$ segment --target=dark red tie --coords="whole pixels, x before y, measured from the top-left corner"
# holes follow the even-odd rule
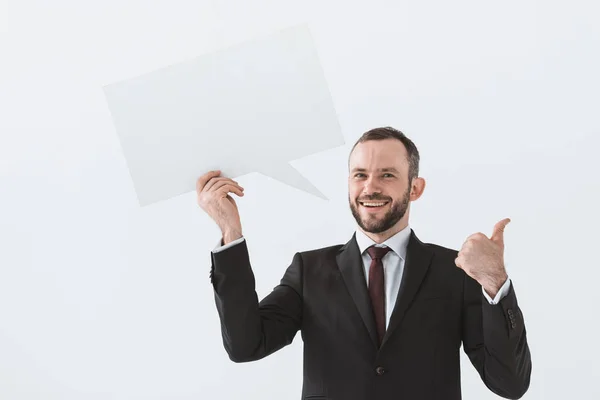
[[[388,247],[378,247],[372,246],[366,249],[372,260],[370,265],[369,274],[369,283],[368,287],[374,314],[379,340],[379,346],[382,343],[386,328],[385,319],[385,296],[384,275],[382,259],[391,249]]]

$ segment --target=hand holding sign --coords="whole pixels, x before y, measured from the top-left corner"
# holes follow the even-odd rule
[[[198,203],[201,208],[214,220],[221,230],[224,240],[224,244],[230,241],[242,236],[242,231],[240,215],[235,200],[231,197],[229,193],[234,193],[240,196],[244,195],[244,189],[235,181],[229,178],[220,177],[222,171],[210,171],[198,178],[196,187]]]

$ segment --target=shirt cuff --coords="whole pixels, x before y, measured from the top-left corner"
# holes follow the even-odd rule
[[[507,278],[507,279],[503,285],[499,290],[494,299],[493,299],[488,295],[483,287],[482,288],[483,295],[484,295],[490,304],[494,305],[499,303],[501,299],[505,297],[510,287],[510,278]]]
[[[244,241],[244,237],[241,237],[231,242],[224,245],[222,245],[222,238],[213,250],[212,252],[215,253],[219,252],[231,247]]]

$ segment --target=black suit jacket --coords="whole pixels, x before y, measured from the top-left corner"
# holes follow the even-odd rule
[[[505,398],[518,399],[528,390],[532,365],[523,316],[518,304],[513,282],[506,297],[495,305],[490,305],[483,295],[480,285],[454,264],[458,251],[433,244],[421,242],[411,230],[403,279],[389,325],[380,349],[376,344],[376,329],[365,279],[362,261],[355,235],[345,244],[296,253],[277,287],[259,303],[257,296],[246,241],[212,255],[211,281],[222,330],[223,345],[233,362],[247,362],[261,359],[291,343],[299,330],[304,343],[302,399],[355,400],[461,400],[460,349],[461,345],[486,386],[493,392]]]

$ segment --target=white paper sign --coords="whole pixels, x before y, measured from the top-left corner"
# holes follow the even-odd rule
[[[345,144],[330,94],[309,29],[305,25],[282,30],[274,35],[234,46],[135,78],[105,86],[104,91],[140,205],[144,206],[195,190],[196,178],[210,170],[221,170],[223,176],[234,178],[249,173],[258,172],[320,197],[327,198],[288,163],[293,160]]]

